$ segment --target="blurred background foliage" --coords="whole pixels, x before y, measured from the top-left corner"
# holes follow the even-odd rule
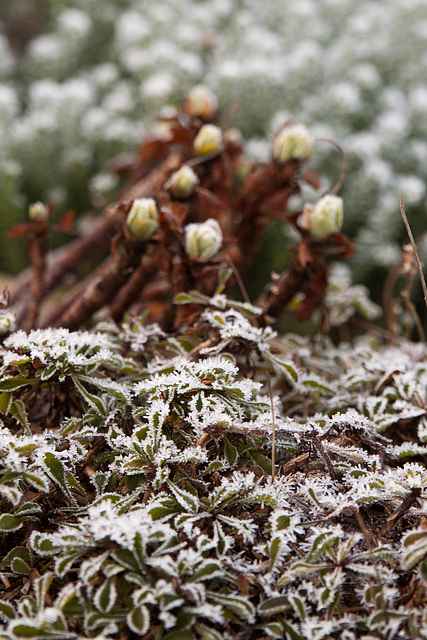
[[[399,213],[399,198],[402,193],[415,237],[426,228],[425,177],[427,170],[427,88],[424,71],[427,63],[427,5],[424,0],[361,0],[356,4],[351,0],[267,0],[259,4],[246,0],[164,0],[161,4],[145,0],[4,0],[0,4],[0,167],[1,271],[18,272],[27,262],[24,245],[6,239],[10,224],[25,218],[28,204],[36,199],[56,203],[59,212],[74,208],[78,215],[104,207],[116,194],[119,180],[110,170],[113,157],[134,152],[152,125],[153,118],[163,104],[180,102],[191,85],[203,82],[217,92],[224,118],[242,130],[250,156],[262,159],[269,157],[272,134],[289,117],[310,127],[315,136],[335,138],[344,148],[349,162],[349,174],[340,194],[345,200],[345,232],[358,242],[358,253],[352,264],[354,281],[367,283],[377,301],[385,275],[398,258],[406,237]],[[281,252],[281,237],[289,232],[276,223],[260,252],[254,277],[264,282],[272,268],[280,270],[286,257]],[[319,141],[310,164],[323,178],[323,191],[331,187],[340,171],[340,157],[332,146]],[[292,206],[317,198],[313,192],[305,192]]]

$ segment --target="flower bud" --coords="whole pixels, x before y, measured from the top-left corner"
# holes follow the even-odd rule
[[[2,335],[15,331],[16,327],[16,321],[15,316],[12,311],[8,310],[0,311],[0,335]]]
[[[179,170],[172,174],[166,185],[171,194],[174,198],[186,200],[193,194],[195,188],[199,181],[197,175],[191,167],[187,165],[183,165]]]
[[[322,241],[334,233],[340,231],[343,221],[343,201],[341,197],[327,194],[320,199],[314,207],[308,206],[304,209],[304,216],[307,216],[307,220],[306,225],[312,238],[316,241]]]
[[[196,155],[205,155],[220,150],[222,146],[222,133],[220,128],[211,124],[207,124],[202,126],[194,140],[193,145]]]
[[[304,125],[295,125],[285,127],[278,132],[273,142],[273,157],[277,162],[282,163],[292,158],[301,160],[305,160],[311,156],[313,152],[313,139],[307,129]]]
[[[188,92],[185,106],[185,110],[190,117],[199,117],[206,122],[210,122],[214,120],[216,116],[218,108],[218,102],[214,93],[207,87],[203,85],[197,85]]]
[[[37,220],[47,220],[49,212],[48,206],[39,201],[29,205],[29,209],[28,213],[30,220],[36,221]]]
[[[155,201],[151,198],[143,198],[141,199],[135,199],[128,214],[126,222],[127,228],[133,240],[140,242],[146,242],[158,228],[158,214]]]
[[[214,257],[220,248],[222,243],[222,234],[221,229],[218,223],[215,219],[211,218],[202,223],[193,223],[186,226],[185,233],[185,249],[189,258],[201,261],[207,261]]]

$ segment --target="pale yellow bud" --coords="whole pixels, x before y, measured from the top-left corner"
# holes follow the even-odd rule
[[[307,129],[304,125],[295,125],[285,127],[277,134],[273,142],[273,157],[277,162],[282,163],[292,158],[295,159],[305,160],[311,156],[313,152],[313,139]]]
[[[214,121],[218,108],[218,102],[214,93],[207,87],[203,85],[197,85],[188,92],[185,107],[186,111],[190,117],[199,117],[207,122]]]
[[[197,175],[191,167],[187,165],[183,165],[180,169],[173,173],[166,185],[173,197],[179,199],[188,199],[193,193],[195,188],[199,181]]]
[[[158,214],[155,201],[151,198],[143,198],[141,199],[135,199],[129,212],[127,217],[126,224],[132,238],[138,242],[146,242],[158,228]]]
[[[16,327],[16,321],[15,316],[12,311],[8,310],[3,310],[5,311],[0,311],[0,335],[2,335],[15,331]]]
[[[202,223],[193,223],[186,226],[185,233],[185,249],[189,258],[201,261],[207,261],[214,257],[220,248],[222,243],[222,234],[221,229],[217,221],[213,219],[209,219]]]
[[[29,205],[29,209],[28,213],[30,220],[47,220],[49,211],[48,206],[39,201]]]
[[[343,200],[339,196],[333,195],[325,195],[318,201],[314,207],[306,206],[304,213],[306,217],[306,225],[312,238],[316,241],[322,241],[332,234],[341,230],[343,219]]]
[[[207,124],[202,126],[194,140],[193,145],[196,155],[205,155],[213,152],[218,151],[222,148],[222,133],[220,128],[211,124]]]

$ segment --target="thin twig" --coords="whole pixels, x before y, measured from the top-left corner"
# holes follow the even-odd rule
[[[333,146],[340,152],[341,158],[341,167],[340,174],[336,183],[333,188],[328,192],[332,195],[337,194],[341,188],[345,180],[348,170],[348,162],[347,157],[342,146],[338,142],[331,138],[327,137],[316,137],[315,140],[329,143]]]
[[[233,272],[243,297],[246,302],[250,304],[251,302],[247,291],[239,272],[235,264],[229,255],[228,255],[226,259]]]
[[[266,373],[267,377],[267,381],[268,391],[270,399],[272,419],[272,450],[271,454],[272,476],[273,481],[275,477],[275,458],[276,436],[276,429],[274,407],[273,398],[270,377],[268,370]]]
[[[421,282],[423,293],[425,303],[427,308],[427,288],[422,268],[421,262],[418,255],[417,246],[414,239],[404,208],[403,198],[401,195],[400,200],[400,210],[410,241],[414,254]]]

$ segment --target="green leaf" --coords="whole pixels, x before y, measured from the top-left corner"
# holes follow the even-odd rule
[[[65,555],[61,557],[56,557],[54,567],[55,565],[55,572],[59,577],[63,577],[68,572],[71,567],[83,554],[83,552],[73,552]]]
[[[34,590],[36,598],[37,608],[39,611],[43,609],[45,605],[46,596],[48,592],[52,582],[54,576],[52,572],[47,572],[39,578],[34,582]]]
[[[233,466],[237,460],[238,454],[237,448],[230,442],[226,436],[223,436],[224,448],[225,455],[231,467],[232,466]]]
[[[10,620],[16,619],[16,615],[15,610],[11,604],[3,600],[0,600],[0,619],[4,620],[6,622]]]
[[[210,298],[196,290],[192,290],[187,293],[181,293],[176,295],[173,300],[174,304],[193,304],[210,305]]]
[[[28,481],[28,483],[38,490],[47,493],[49,490],[49,482],[47,477],[43,474],[41,470],[37,470],[37,472],[22,472],[22,478]]]
[[[48,470],[55,481],[56,480],[64,489],[65,485],[65,473],[64,468],[61,461],[52,453],[49,452],[45,454],[44,461]]]
[[[210,579],[216,575],[223,576],[223,572],[218,564],[214,562],[207,562],[201,568],[194,572],[190,578],[189,577],[189,582],[193,582],[200,581],[206,579]]]
[[[20,502],[22,496],[22,492],[16,487],[12,486],[6,486],[2,483],[7,482],[4,477],[0,481],[0,496],[2,496],[10,502],[15,506]]]
[[[23,560],[19,558],[14,558],[11,563],[10,567],[13,572],[18,574],[29,575],[30,571],[30,568],[28,564]]]
[[[17,421],[22,426],[26,429],[29,430],[29,425],[24,404],[21,400],[17,399],[12,401],[10,408],[10,413]]]
[[[270,555],[269,571],[272,572],[275,568],[277,562],[280,558],[280,552],[282,547],[282,543],[280,537],[274,538],[269,547],[269,557]]]
[[[55,551],[55,547],[52,542],[48,534],[36,533],[32,535],[32,548],[37,551],[40,555],[49,556],[53,555]]]
[[[82,385],[77,376],[71,375],[72,379],[75,385],[89,406],[96,412],[103,417],[106,413],[106,408],[104,404],[100,398],[92,394]]]
[[[324,383],[319,382],[318,380],[312,379],[307,379],[302,381],[302,385],[310,388],[319,390],[333,394],[334,390],[330,387],[328,386]]]
[[[310,551],[307,557],[306,556],[306,561],[309,563],[315,560],[321,556],[327,549],[335,545],[338,539],[338,537],[330,532],[326,532],[321,534],[315,538]]]
[[[223,634],[217,631],[202,624],[196,624],[195,629],[200,635],[203,640],[223,640],[224,637]]]
[[[149,511],[149,513],[153,519],[154,520],[162,519],[167,517],[176,513],[176,507],[157,506],[156,507],[152,507]]]
[[[91,631],[108,624],[112,622],[117,622],[117,617],[112,614],[108,615],[95,611],[93,611],[87,615],[85,620],[87,628]],[[73,637],[75,638],[75,634]]]
[[[424,559],[427,554],[427,531],[417,531],[406,536],[403,544],[404,548],[403,559],[405,566],[410,569]]]
[[[266,600],[258,607],[258,612],[262,615],[276,615],[282,612],[288,611],[291,607],[289,600],[286,596],[280,596],[276,597],[273,597]]]
[[[162,637],[162,640],[193,640],[194,637],[192,633],[187,631],[172,631]]]
[[[27,378],[23,376],[18,375],[13,377],[7,378],[0,380],[0,391],[12,391],[21,387],[29,385],[39,381],[39,378]]]
[[[222,468],[223,467],[223,463],[220,461],[215,461],[211,462],[204,473],[204,475],[206,475],[215,471]]]
[[[25,547],[16,547],[10,551],[3,560],[0,565],[0,569],[4,569],[10,566],[14,558],[19,558],[25,561],[30,561],[30,550]]]
[[[16,623],[12,625],[13,638],[31,638],[34,640],[40,639],[41,640],[47,639],[54,640],[68,640],[75,639],[76,635],[72,633],[57,631],[51,631],[42,629],[34,624],[26,623]]]
[[[221,605],[226,609],[230,610],[243,620],[251,623],[254,621],[255,613],[255,609],[250,601],[242,596],[216,593],[209,591],[208,595],[209,599]]]
[[[133,571],[141,571],[142,568],[138,560],[132,552],[128,549],[117,549],[111,553],[112,558],[124,567]]]
[[[150,626],[150,617],[148,609],[145,605],[139,605],[129,612],[126,619],[128,626],[130,630],[139,635],[143,635],[149,630]]]
[[[254,460],[257,465],[266,473],[270,476],[272,471],[271,463],[271,459],[264,456],[260,454],[256,451],[254,450],[250,450],[249,452],[251,456]]]
[[[218,276],[218,283],[215,291],[215,295],[221,294],[224,291],[226,284],[233,272],[234,271],[230,268],[224,268],[219,271]]]
[[[17,509],[14,514],[16,516],[23,517],[27,517],[38,514],[41,514],[41,507],[37,503],[31,502],[27,502]]]
[[[94,377],[87,376],[79,374],[78,378],[94,386],[109,394],[123,402],[127,402],[127,399],[124,393],[113,384],[109,384],[109,379]]]
[[[94,598],[94,603],[98,610],[102,613],[109,613],[112,609],[117,599],[117,589],[113,578],[108,578],[104,583],[96,592]]]
[[[22,518],[17,518],[13,515],[9,514],[5,514],[0,517],[0,531],[7,532],[18,530],[22,526],[23,522]]]
[[[295,612],[303,622],[305,621],[307,613],[306,614],[305,603],[303,599],[295,595],[289,595],[289,599],[295,611]]]
[[[4,415],[7,415],[10,409],[11,404],[13,397],[12,393],[7,391],[4,391],[4,392],[0,394],[0,413]]]
[[[298,372],[293,364],[281,360],[270,355],[268,356],[272,363],[278,367],[280,371],[284,374],[286,378],[290,380],[290,382],[294,383],[298,381]]]
[[[272,638],[283,639],[284,637],[284,628],[280,621],[276,622],[272,622],[262,626],[262,630],[266,632],[268,636]]]
[[[199,508],[200,504],[198,497],[185,490],[180,488],[169,480],[166,482],[173,493],[179,505],[189,512],[193,514],[197,513]]]

